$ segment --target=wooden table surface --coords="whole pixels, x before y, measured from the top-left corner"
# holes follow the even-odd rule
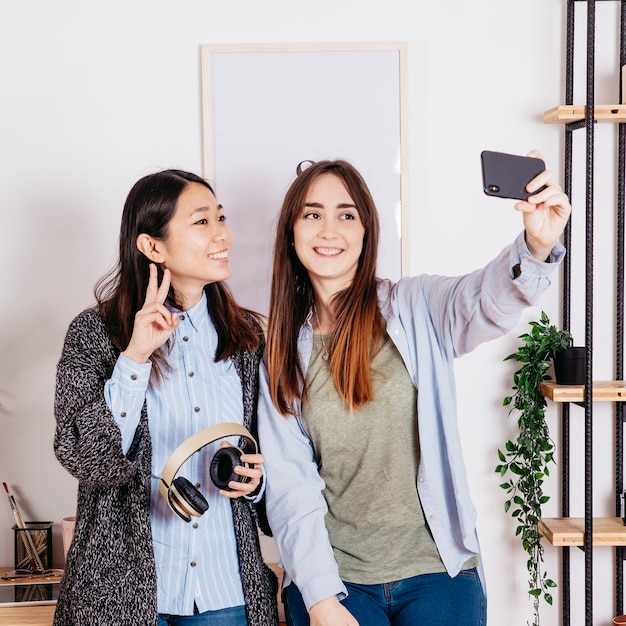
[[[0,605],[0,626],[51,626],[56,605],[53,603],[48,604],[34,605],[25,606],[7,605]],[[282,572],[276,564],[269,564],[279,577],[279,581],[282,581]],[[0,576],[13,568],[0,568]],[[0,580],[0,584],[11,584],[10,581],[6,581]],[[283,619],[282,605],[280,608],[280,617]],[[281,625],[285,623],[281,621]]]
[[[55,604],[50,605],[36,606],[0,606],[0,626],[51,626],[53,622]]]
[[[0,604],[0,626],[51,626],[56,605],[53,601],[21,606],[13,604],[9,605],[4,605]],[[0,577],[5,573],[13,569],[8,567],[0,568]],[[0,580],[0,585],[12,584],[11,581]],[[50,582],[45,578],[41,578],[40,582]]]

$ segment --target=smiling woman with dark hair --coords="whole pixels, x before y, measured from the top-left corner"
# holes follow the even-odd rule
[[[97,306],[80,313],[70,325],[57,371],[55,454],[79,482],[75,534],[70,548],[54,621],[55,626],[96,625],[276,626],[275,576],[263,562],[259,544],[256,507],[263,505],[263,455],[244,451],[234,471],[237,477],[219,488],[211,482],[209,461],[218,443],[205,446],[184,463],[186,496],[193,502],[203,501],[209,510],[186,525],[158,492],[163,469],[172,452],[197,431],[226,422],[239,424],[255,434],[259,360],[265,343],[257,314],[238,306],[224,282],[230,276],[229,257],[232,240],[223,208],[217,201],[211,186],[199,176],[178,170],[169,170],[146,176],[133,185],[125,204],[120,232],[118,265],[96,287]]]

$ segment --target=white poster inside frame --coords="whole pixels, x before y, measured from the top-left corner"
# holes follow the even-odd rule
[[[204,176],[214,185],[218,201],[224,206],[234,238],[230,264],[233,274],[228,282],[240,304],[267,315],[275,223],[285,193],[296,174],[296,167],[302,160],[346,159],[361,172],[371,191],[380,214],[381,228],[378,276],[395,280],[408,273],[408,196],[406,43],[372,43],[251,45],[202,45],[202,60]]]

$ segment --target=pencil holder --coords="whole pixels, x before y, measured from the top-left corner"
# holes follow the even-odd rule
[[[13,526],[14,534],[14,553],[15,569],[24,569],[34,571],[39,570],[38,558],[43,569],[50,569],[52,565],[52,522],[47,521],[39,522],[33,521],[24,523],[25,527],[21,528],[16,525]]]

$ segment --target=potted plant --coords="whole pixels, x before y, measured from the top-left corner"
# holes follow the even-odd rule
[[[556,383],[566,385],[581,385],[585,384],[586,370],[586,360],[585,347],[579,347],[570,345],[557,351],[553,357]]]
[[[540,321],[530,321],[531,331],[518,337],[524,341],[517,351],[503,359],[518,361],[522,365],[513,375],[513,395],[504,398],[503,405],[519,412],[517,438],[506,442],[504,451],[498,450],[499,463],[495,471],[507,480],[499,486],[507,492],[508,498],[504,505],[505,512],[510,512],[517,523],[516,533],[528,555],[527,561],[529,592],[533,599],[534,626],[539,625],[539,601],[542,596],[548,604],[552,604],[551,589],[557,585],[542,569],[544,551],[538,526],[542,512],[542,507],[550,498],[543,493],[543,479],[549,475],[549,464],[553,462],[554,447],[545,418],[546,400],[539,390],[540,383],[551,378],[548,374],[550,363],[557,352],[570,346],[572,342],[571,334],[552,326],[547,315],[542,311]]]

